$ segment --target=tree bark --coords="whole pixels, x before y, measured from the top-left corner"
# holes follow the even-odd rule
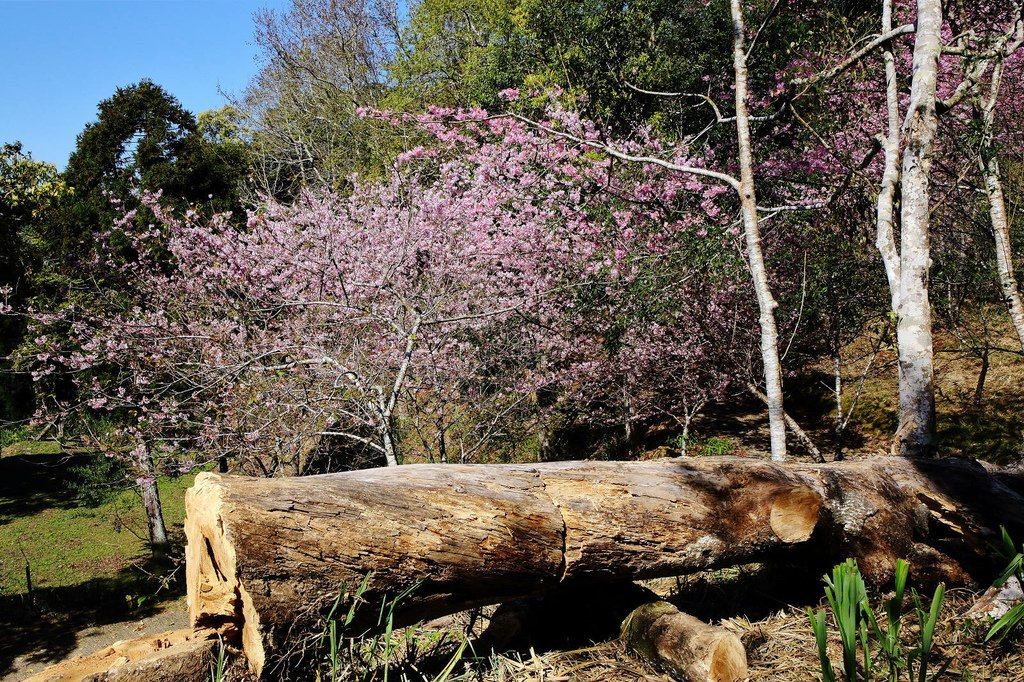
[[[987,347],[983,349],[981,358],[982,362],[974,394],[974,402],[977,406],[981,404],[986,380],[990,364],[990,349]]]
[[[774,461],[786,460],[786,426],[783,401],[782,377],[775,312],[777,305],[770,288],[761,243],[753,169],[753,157],[747,103],[748,95],[745,32],[741,0],[731,0],[730,4],[733,24],[733,41],[736,123],[740,172],[739,191],[748,263],[759,308],[760,342],[769,417],[771,456]]]
[[[993,142],[996,106],[1002,78],[1003,64],[999,60],[993,68],[989,96],[983,102],[976,96],[975,111],[982,124],[981,143],[978,158],[988,200],[990,219],[995,243],[998,274],[1004,300],[1023,352],[1024,348],[1024,308],[1014,267],[1010,232],[998,158]]]
[[[929,456],[935,453],[935,405],[931,309],[929,297],[930,241],[930,211],[929,184],[934,138],[937,126],[936,97],[938,62],[941,51],[942,0],[918,0],[910,102],[902,131],[905,146],[902,159],[901,192],[901,227],[899,305],[896,311],[899,360],[900,425],[897,434],[897,449],[903,456]]]
[[[822,569],[849,556],[857,557],[867,580],[880,584],[890,579],[897,558],[910,559],[917,580],[962,584],[987,563],[987,544],[1002,523],[1016,536],[1024,532],[1024,481],[1019,474],[997,472],[966,460],[923,461],[896,458],[784,466],[760,460],[726,457],[635,462],[568,462],[531,465],[415,465],[291,479],[253,479],[202,473],[187,496],[187,582],[192,623],[235,633],[255,673],[268,674],[295,642],[321,631],[323,615],[341,594],[340,613],[346,613],[356,587],[370,575],[355,622],[373,622],[383,602],[414,586],[395,611],[395,626],[578,582],[611,582],[667,576],[781,557],[818,563]]]
[[[900,177],[899,159],[900,155],[900,119],[897,76],[894,53],[890,42],[883,45],[883,57],[885,66],[887,126],[884,135],[880,136],[884,162],[884,168],[876,206],[876,245],[881,256],[889,287],[891,308],[894,314],[899,308],[900,258],[895,229],[895,193]],[[883,0],[882,35],[892,31],[892,0]]]
[[[147,520],[148,531],[153,557],[159,560],[166,560],[170,555],[170,546],[167,535],[158,488],[156,469],[152,459],[147,450],[145,454],[139,457],[138,463],[140,471],[138,482]]]
[[[668,673],[675,679],[690,682],[740,682],[748,677],[746,652],[742,642],[734,633],[707,624],[683,612],[668,602],[657,601],[640,606],[627,617],[622,627],[621,639],[627,647],[655,667]]]

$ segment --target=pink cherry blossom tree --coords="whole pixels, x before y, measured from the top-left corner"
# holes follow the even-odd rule
[[[261,474],[308,471],[311,444],[327,438],[349,443],[393,466],[401,461],[402,435],[414,429],[431,457],[472,461],[507,424],[530,407],[530,395],[545,387],[567,397],[591,375],[586,399],[605,404],[627,386],[627,421],[682,411],[685,425],[708,398],[720,394],[728,372],[709,361],[714,347],[727,347],[701,319],[729,313],[736,327],[735,281],[720,274],[708,278],[700,258],[679,259],[695,242],[728,253],[738,231],[721,207],[722,187],[704,185],[652,164],[636,169],[509,118],[491,118],[484,112],[434,112],[413,122],[434,142],[401,155],[384,181],[355,181],[350,197],[303,195],[290,207],[268,200],[240,230],[223,216],[207,220],[162,209],[157,196],[145,201],[158,222],[141,229],[130,212],[106,238],[107,249],[98,265],[111,282],[93,310],[66,310],[59,318],[72,329],[77,345],[40,353],[41,372],[72,371],[87,396],[86,407],[131,416],[125,432],[152,453],[173,453],[180,466],[192,466],[188,452],[238,459]],[[638,310],[630,292],[656,276],[667,281],[662,311]],[[629,325],[624,343],[609,343],[613,326]],[[591,306],[595,290],[605,304]]]

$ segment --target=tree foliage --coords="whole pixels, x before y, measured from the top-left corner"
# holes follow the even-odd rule
[[[928,301],[967,354],[993,353],[991,311],[1006,298],[1006,273],[993,254],[990,185],[993,154],[1003,161],[1008,206],[1018,201],[1017,82],[1020,6],[1009,1],[943,8],[936,76],[936,134],[917,166],[930,168],[913,187],[899,168],[919,146],[907,144],[903,121],[912,119],[916,9],[910,3],[867,0],[730,3],[705,1],[620,3],[519,0],[423,0],[403,18],[394,4],[369,0],[294,0],[285,10],[262,12],[256,23],[264,67],[240,103],[194,119],[158,87],[146,82],[117,92],[82,136],[65,178],[74,191],[54,240],[69,245],[99,230],[104,252],[89,276],[116,284],[39,324],[63,329],[63,341],[47,333],[37,352],[41,377],[70,371],[95,409],[121,414],[139,439],[239,458],[254,472],[311,471],[324,453],[381,460],[481,458],[533,447],[546,457],[555,433],[591,433],[630,449],[638,429],[661,422],[686,431],[697,412],[732,391],[761,386],[767,371],[756,321],[774,315],[785,376],[833,369],[835,440],[840,444],[860,388],[873,359],[900,348],[892,334],[912,313],[891,276],[901,253],[932,260],[918,278],[940,283]],[[912,199],[929,206],[925,241],[901,243],[900,213]],[[749,271],[763,248],[768,295],[755,315]],[[245,224],[234,191],[246,163]],[[870,359],[849,367],[849,347],[859,342]],[[744,222],[759,225],[760,238],[741,240]],[[742,69],[750,97],[734,98]],[[734,44],[736,9],[747,29]],[[744,68],[731,68],[738,43]],[[210,217],[227,208],[235,218]]]

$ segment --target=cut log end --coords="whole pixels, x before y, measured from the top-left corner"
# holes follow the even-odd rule
[[[781,492],[772,500],[770,514],[770,525],[773,532],[783,541],[789,543],[802,542],[810,538],[818,522],[823,503],[822,495],[808,487],[795,487]]]
[[[223,520],[224,506],[224,494],[218,474],[205,472],[198,475],[193,486],[186,492],[186,507],[188,512],[184,525],[188,542],[186,548],[186,581],[190,619],[194,628],[211,628],[221,632],[225,639],[241,646],[254,673],[259,677],[265,663],[265,652],[259,630],[260,618],[248,594],[237,577],[235,547],[228,534]]]
[[[709,679],[715,682],[731,682],[735,680],[745,680],[748,676],[746,651],[740,639],[731,632],[719,638],[710,657],[711,661]]]
[[[668,673],[676,679],[692,682],[738,682],[748,677],[745,647],[734,633],[707,624],[679,610],[668,602],[660,601],[642,605],[632,612],[623,623],[621,639],[628,648],[659,669]]]

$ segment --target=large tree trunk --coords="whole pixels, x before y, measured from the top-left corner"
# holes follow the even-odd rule
[[[910,559],[916,579],[962,583],[986,561],[987,541],[996,538],[999,523],[1019,535],[1024,529],[1024,482],[1010,474],[994,473],[968,460],[921,461],[896,458],[790,466],[743,458],[705,458],[631,462],[574,462],[527,465],[415,465],[291,479],[256,479],[201,473],[187,497],[187,581],[191,616],[196,627],[215,627],[238,638],[255,672],[272,676],[272,666],[292,645],[320,631],[323,615],[341,594],[340,613],[345,613],[358,585],[370,575],[356,619],[373,622],[383,601],[415,586],[395,610],[396,625],[579,582],[606,582],[667,576],[780,557],[827,566],[850,555],[858,558],[866,578],[878,584],[890,579],[896,559]]]
[[[733,32],[736,122],[740,176],[739,191],[749,270],[752,278],[759,309],[760,343],[765,379],[765,392],[767,399],[772,460],[779,461],[786,460],[786,427],[783,397],[781,364],[778,349],[778,336],[775,315],[777,304],[771,292],[762,250],[753,169],[753,158],[747,101],[748,97],[745,30],[740,0],[731,0]]]
[[[930,211],[929,184],[934,138],[937,126],[936,95],[938,64],[941,48],[942,0],[918,0],[910,102],[903,126],[904,149],[901,182],[901,229],[899,307],[896,311],[899,366],[900,423],[896,440],[900,454],[908,456],[931,455],[935,449],[935,412],[931,308],[929,299],[930,239]]]

